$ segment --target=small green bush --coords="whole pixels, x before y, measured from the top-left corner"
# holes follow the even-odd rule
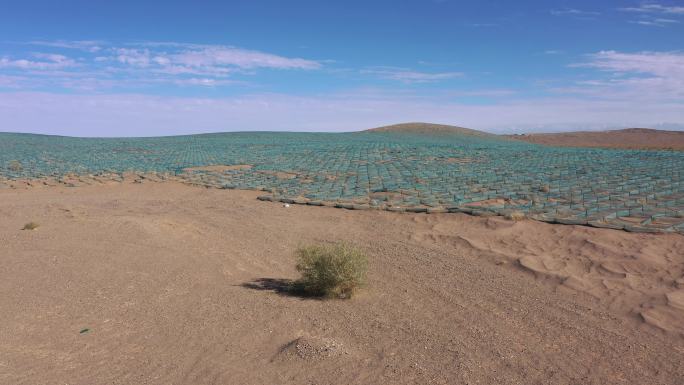
[[[303,275],[299,280],[295,281],[294,288],[310,295],[334,298],[351,298],[355,291],[365,284],[368,264],[367,257],[364,253],[353,246],[345,243],[313,245],[300,247],[296,251],[296,269]]]

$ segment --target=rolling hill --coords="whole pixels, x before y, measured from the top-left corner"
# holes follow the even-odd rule
[[[379,127],[366,130],[362,132],[368,132],[375,133],[379,132],[384,133],[401,133],[420,134],[437,135],[458,134],[476,136],[486,136],[493,137],[495,135],[481,131],[456,126],[448,125],[417,122],[410,122]]]
[[[504,135],[508,138],[538,144],[554,146],[573,147],[592,147],[615,148],[638,149],[663,149],[684,150],[684,132],[680,131],[670,131],[642,128],[630,128],[626,129],[603,131],[583,131],[556,133],[548,133],[513,135]]]

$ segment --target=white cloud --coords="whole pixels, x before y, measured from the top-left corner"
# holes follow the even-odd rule
[[[563,97],[524,99],[488,105],[461,104],[440,98],[427,98],[391,93],[351,92],[303,97],[274,94],[264,94],[225,98],[180,98],[143,95],[90,95],[27,93],[0,93],[0,126],[16,132],[32,132],[84,136],[141,136],[183,134],[205,132],[252,130],[331,131],[352,131],[392,123],[411,121],[427,121],[458,125],[497,132],[510,132],[573,129],[594,129],[639,126],[660,127],[669,122],[684,123],[684,101],[648,104],[625,100],[613,101]]]
[[[120,63],[136,67],[148,67],[155,66],[155,71],[171,74],[205,74],[217,76],[226,75],[236,69],[250,70],[259,68],[280,69],[296,69],[311,70],[321,68],[322,64],[317,61],[298,58],[291,58],[263,52],[238,48],[229,46],[184,44],[176,43],[148,43],[142,46],[154,48],[172,48],[172,51],[160,51],[148,48],[133,47],[112,48],[114,55],[109,58]],[[103,56],[98,58],[100,61],[104,60]]]
[[[645,51],[634,53],[625,53],[609,50],[589,55],[589,61],[578,66],[597,68],[606,71],[611,71],[623,74],[628,73],[634,73],[649,74],[673,80],[684,80],[684,53],[680,52],[661,52]]]
[[[564,8],[566,9],[551,10],[550,13],[555,16],[566,16],[566,15],[578,17],[591,17],[600,15],[600,12],[591,11],[587,11],[571,8]]]
[[[225,79],[235,74],[249,75],[260,69],[297,70],[316,70],[323,66],[322,61],[282,56],[270,53],[221,45],[205,45],[178,43],[163,43],[155,42],[114,44],[98,41],[33,41],[26,44],[58,48],[62,49],[59,54],[53,53],[32,54],[31,58],[20,58],[0,57],[0,70],[41,77],[31,84],[95,90],[97,86],[106,87],[129,86],[133,83],[140,85],[159,84],[163,82],[177,85],[218,86],[241,83]],[[71,49],[86,52],[77,56],[67,57],[63,49]],[[70,69],[74,70],[69,73],[63,72]]]
[[[480,28],[487,28],[496,27],[500,24],[494,23],[466,23],[468,24],[464,24],[469,27]]]
[[[115,47],[108,49],[114,54],[108,57],[100,56],[95,59],[101,61],[109,60],[134,67],[150,68],[156,72],[171,74],[186,74],[216,76],[225,76],[237,70],[252,70],[261,68],[289,70],[295,69],[314,70],[322,67],[322,63],[318,61],[299,58],[293,58],[252,50],[243,49],[230,46],[186,44],[180,43],[140,43],[125,47]]]
[[[246,69],[263,68],[288,69],[317,69],[321,67],[320,62],[297,58],[289,58],[267,53],[224,46],[209,46],[198,50],[189,50],[169,56],[171,62],[190,67],[232,66]]]
[[[76,61],[65,56],[56,54],[34,53],[33,56],[41,61],[25,59],[11,59],[7,57],[0,58],[0,68],[27,70],[43,70],[60,69],[68,67],[72,67],[77,65]]]
[[[441,72],[435,73],[421,72],[398,68],[384,67],[378,68],[360,70],[362,74],[367,74],[376,75],[382,78],[387,79],[394,80],[409,84],[414,83],[426,83],[452,79],[462,77],[464,74],[460,72]]]
[[[100,41],[67,41],[59,40],[57,41],[32,41],[28,44],[48,47],[63,48],[80,50],[92,53],[98,52],[102,49],[101,45],[107,44]]]
[[[639,19],[630,21],[632,23],[645,26],[656,27],[664,27],[675,24],[680,23],[680,20],[674,19],[671,17],[684,16],[684,6],[669,6],[652,3],[644,3],[637,7],[617,8],[621,11],[634,13],[638,14]]]
[[[221,79],[205,78],[189,78],[187,79],[178,79],[174,81],[175,84],[183,86],[194,86],[213,87],[225,85],[230,85],[240,83],[232,80]]]
[[[684,15],[684,6],[667,6],[659,4],[650,3],[641,4],[639,7],[631,7],[619,8],[619,10],[628,12],[647,13],[674,14],[675,15]]]
[[[570,86],[556,88],[554,91],[565,94],[576,94],[603,100],[617,100],[630,101],[636,104],[641,103],[655,104],[673,101],[678,103],[684,101],[684,53],[678,52],[654,52],[646,51],[634,53],[625,53],[614,51],[602,51],[587,56],[587,62],[571,65],[575,67],[580,67],[597,69],[606,75],[601,78],[596,78],[582,81]]]
[[[114,59],[120,63],[130,65],[136,67],[145,67],[149,66],[151,61],[150,54],[149,50],[145,49],[117,48],[116,47]]]
[[[679,21],[678,20],[670,19],[658,18],[655,18],[651,19],[644,19],[640,20],[632,21],[631,22],[636,24],[648,26],[663,27],[673,24],[679,23]]]
[[[494,130],[530,130],[587,129],[632,126],[655,126],[666,123],[684,124],[684,52],[634,52],[602,51],[586,56],[585,61],[573,66],[591,70],[583,75],[584,81],[566,84],[545,97],[531,98],[507,89],[486,90],[438,87],[438,92],[418,94],[414,87],[396,87],[382,91],[359,91],[314,95],[307,97],[267,94],[217,98],[188,98],[142,95],[160,85],[173,85],[181,87],[218,87],[240,83],[241,78],[234,75],[251,73],[261,68],[315,70],[324,62],[294,58],[224,46],[195,45],[175,43],[146,43],[115,46],[105,45],[95,53],[83,53],[70,57],[65,54],[45,53],[27,54],[25,59],[0,57],[0,87],[19,90],[69,88],[81,93],[61,94],[8,92],[0,93],[0,127],[7,130],[77,135],[152,135],[235,130],[350,130],[403,121],[434,121]],[[376,67],[360,70],[365,74],[408,84],[442,82],[464,76],[459,72],[427,72],[395,67]],[[125,90],[128,94],[102,94],[103,90]],[[547,84],[531,90],[538,94],[548,90]],[[480,98],[489,99],[487,104],[472,103]],[[468,104],[458,102],[468,97]]]

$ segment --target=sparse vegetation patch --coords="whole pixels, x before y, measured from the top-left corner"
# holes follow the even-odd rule
[[[516,211],[512,211],[505,214],[505,218],[509,220],[518,221],[523,220],[527,217],[525,213],[521,211],[515,210]]]
[[[39,226],[39,224],[35,222],[30,222],[26,224],[25,224],[22,230],[34,230],[38,228]]]
[[[368,261],[367,257],[362,251],[347,243],[334,243],[303,246],[296,250],[296,268],[303,276],[293,284],[296,290],[300,290],[309,295],[333,298],[351,298],[354,293],[366,283],[366,278]]]
[[[9,162],[8,167],[9,170],[15,172],[19,172],[23,170],[23,166],[22,166],[21,162],[20,162],[16,160],[13,160]]]

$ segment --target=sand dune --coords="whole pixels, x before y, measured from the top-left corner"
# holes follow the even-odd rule
[[[0,190],[0,384],[415,384],[491,383],[558,384],[684,384],[684,237],[676,234],[637,234],[620,231],[456,214],[419,214],[347,210],[256,201],[257,192],[197,188],[170,182],[125,183],[71,188],[57,187]],[[302,242],[350,240],[370,254],[370,286],[351,301],[323,301],[290,296],[280,290],[288,280],[296,277],[291,253]],[[34,231],[19,230],[30,220],[41,225]]]
[[[579,147],[593,147],[616,148],[639,149],[663,149],[684,150],[684,131],[670,131],[640,128],[632,128],[628,129],[605,131],[585,131],[554,133],[527,134],[521,135],[506,135],[507,138],[519,140],[539,144],[554,146]]]
[[[619,314],[631,316],[668,331],[684,334],[684,315],[681,311],[681,301],[684,289],[684,239],[667,242],[642,244],[638,238],[622,237],[620,233],[612,231],[598,234],[579,228],[574,228],[566,233],[562,242],[557,239],[545,240],[545,236],[525,226],[513,225],[505,238],[482,237],[483,229],[458,228],[458,236],[449,235],[455,229],[445,224],[451,220],[444,218],[439,223],[429,228],[424,234],[423,241],[427,238],[438,242],[464,245],[518,266],[541,280],[590,295],[601,301],[608,308]],[[495,226],[505,226],[509,223],[503,222]]]
[[[450,125],[437,124],[431,123],[414,122],[412,123],[403,123],[386,126],[378,127],[366,130],[363,132],[376,132],[399,133],[424,134],[438,135],[451,134],[463,134],[477,136],[494,136],[494,135],[486,132],[462,127]]]

